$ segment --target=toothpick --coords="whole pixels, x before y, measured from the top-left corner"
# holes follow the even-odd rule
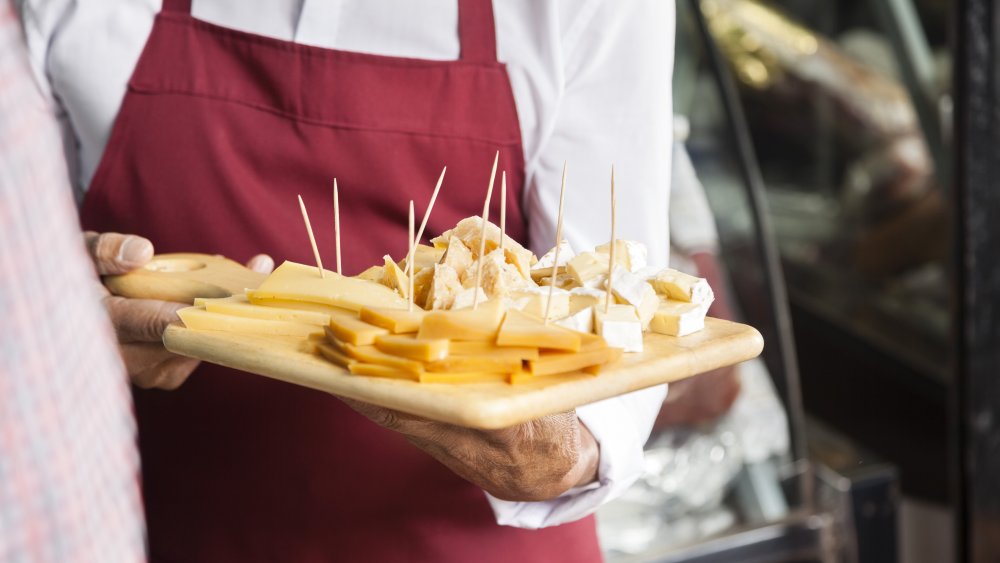
[[[490,202],[494,185],[499,155],[499,151],[497,151],[491,173],[488,190],[483,210],[479,254],[477,265],[474,289],[473,306],[473,310],[477,310],[479,298],[479,287],[481,282],[482,270],[484,259],[486,235],[486,228],[488,220]]]
[[[301,195],[298,195],[298,199],[301,211],[312,247],[321,278],[325,278],[325,271],[324,271],[321,259],[307,212]]]
[[[607,284],[606,288],[607,290],[605,308],[605,314],[609,313],[612,296],[613,271],[616,258],[616,200],[615,177],[614,165],[612,165],[611,174],[611,242],[609,260],[609,266]]]
[[[409,204],[408,227],[408,239],[409,247],[407,260],[408,264],[412,262],[415,248],[414,229],[414,207],[413,200],[410,200]],[[412,313],[414,305],[414,288],[413,275],[408,275],[408,311]]]
[[[339,193],[337,180],[335,177],[333,186],[333,190],[335,229],[336,266],[336,270],[338,274],[342,274],[341,247],[341,236],[339,210]]]
[[[501,233],[499,247],[502,253],[504,249],[505,237],[506,209],[506,195],[507,191],[506,182],[506,173],[505,169],[502,173],[501,194],[500,228]]]
[[[442,171],[433,192],[427,209],[424,214],[419,228],[417,232],[414,244],[418,245],[420,240],[423,235],[426,226],[430,215],[443,182],[447,168],[447,166],[445,166]],[[404,273],[409,274],[411,267],[411,261],[408,259]]]
[[[550,287],[548,295],[544,317],[544,324],[548,326],[552,299],[553,298],[559,260],[559,254],[562,238],[563,220],[564,202],[567,172],[567,163],[564,161],[561,184],[558,213],[553,265],[550,280]]]

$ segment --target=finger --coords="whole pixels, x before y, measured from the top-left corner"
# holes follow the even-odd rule
[[[132,378],[133,383],[141,388],[148,389],[154,388],[166,390],[175,390],[183,384],[200,363],[197,359],[180,356],[175,356]]]
[[[246,267],[256,272],[260,273],[269,274],[274,268],[274,260],[268,255],[264,254],[260,254],[253,257],[247,262]]]
[[[145,372],[158,365],[170,359],[178,357],[174,354],[166,350],[161,343],[157,343],[141,342],[142,343],[127,343],[121,345],[121,352],[123,360],[130,375],[135,375]]]
[[[160,342],[164,330],[170,323],[179,320],[176,311],[187,306],[185,304],[155,300],[137,299],[128,299],[116,296],[112,296],[105,299],[105,304],[118,336],[118,340],[123,343],[136,342]]]
[[[446,425],[434,422],[418,416],[343,397],[339,398],[354,410],[382,427],[413,437],[427,437],[442,430]]]
[[[86,245],[97,270],[100,275],[108,275],[123,274],[144,266],[152,258],[154,251],[152,243],[147,239],[134,235],[125,235],[117,233],[98,233],[88,230],[84,235]]]

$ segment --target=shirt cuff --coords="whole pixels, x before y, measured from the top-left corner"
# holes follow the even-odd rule
[[[577,415],[594,437],[600,448],[598,478],[594,483],[572,489],[560,496],[547,501],[533,502],[505,501],[485,493],[499,525],[536,529],[571,522],[592,514],[603,504],[617,498],[635,482],[643,472],[643,448],[667,392],[667,385],[661,385],[577,408]]]

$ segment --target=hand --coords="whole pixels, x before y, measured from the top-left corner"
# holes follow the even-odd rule
[[[574,487],[592,483],[597,477],[599,450],[596,440],[574,412],[556,414],[501,430],[476,430],[428,420],[420,417],[348,399],[341,399],[355,410],[381,426],[400,433],[410,442],[436,459],[458,475],[500,499],[514,501],[537,501],[553,499]]]
[[[668,394],[654,425],[655,430],[677,425],[694,425],[712,421],[728,412],[740,393],[741,385],[738,369],[733,365],[670,384]]]
[[[132,382],[139,387],[172,390],[183,384],[200,362],[195,359],[172,354],[162,346],[162,334],[168,324],[177,320],[176,311],[189,305],[186,304],[144,299],[129,299],[107,293],[103,300],[116,332],[124,362]],[[150,241],[139,236],[114,233],[97,233],[88,231],[84,233],[85,241],[98,273],[104,275],[124,274],[144,266],[153,257],[154,249]],[[273,261],[265,255],[257,255],[248,264],[249,268],[266,273],[273,269]]]

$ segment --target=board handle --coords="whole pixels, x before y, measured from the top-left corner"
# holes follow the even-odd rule
[[[256,289],[268,275],[253,271],[238,263],[221,256],[195,253],[156,254],[144,267],[124,275],[103,276],[103,282],[112,294],[129,298],[154,299],[192,304],[196,298],[220,298],[243,293],[245,289]]]

